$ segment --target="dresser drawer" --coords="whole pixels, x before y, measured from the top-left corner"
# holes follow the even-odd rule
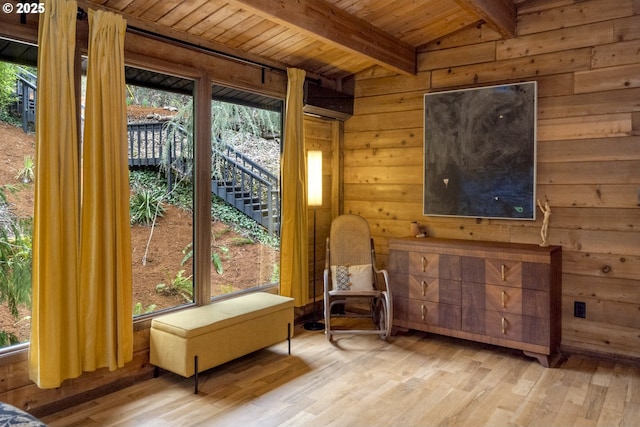
[[[490,285],[486,285],[485,292],[486,309],[505,313],[522,314],[523,304],[522,289],[504,286]]]
[[[522,262],[516,261],[510,261],[498,259],[485,259],[485,282],[488,284],[516,287],[522,287]]]
[[[426,277],[422,277],[410,276],[408,284],[409,293],[408,297],[414,299],[451,304],[460,305],[461,301],[461,285],[459,281]]]
[[[431,253],[411,252],[409,254],[409,274],[414,275],[418,275],[432,277],[439,277],[439,263],[440,255]]]
[[[486,325],[486,329],[485,333],[490,336],[539,345],[546,346],[550,344],[549,333],[550,335],[550,327],[548,319],[537,318],[535,317],[501,313],[488,310],[485,317]]]
[[[493,285],[486,285],[484,289],[485,302],[480,308],[505,313],[521,314],[527,316],[544,318],[548,317],[550,302],[550,292]],[[463,296],[463,301],[468,300],[468,295],[475,295],[479,298],[483,291],[470,292]],[[474,288],[482,285],[473,285],[470,287]],[[470,289],[465,285],[465,289]],[[462,304],[468,306],[468,304]]]
[[[436,277],[446,279],[457,280],[461,280],[460,265],[460,257],[449,255],[441,255],[432,253],[420,252],[412,252],[409,252],[409,274],[417,276]]]
[[[492,310],[507,313],[523,314],[524,310],[523,305],[523,290],[519,288],[493,285],[485,285],[477,283],[463,283],[461,287],[461,292],[462,306],[474,310]]]
[[[503,313],[490,310],[485,310],[485,329],[484,333],[491,336],[517,341],[522,341],[522,322],[523,318],[521,315],[508,313]]]
[[[400,321],[401,323],[406,322],[413,325],[420,325],[437,327],[455,330],[459,330],[461,322],[461,311],[460,306],[405,298],[400,298],[394,297],[394,318]]]
[[[394,299],[397,297],[407,298],[424,301],[438,302],[455,305],[460,305],[462,300],[461,293],[461,281],[445,279],[424,276],[418,276],[394,273],[389,273],[390,284]]]

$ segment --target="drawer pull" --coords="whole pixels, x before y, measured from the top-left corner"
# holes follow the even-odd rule
[[[502,334],[506,334],[506,332],[507,320],[503,317],[502,316],[501,324],[502,330]]]
[[[422,281],[422,296],[426,296],[426,292],[427,284],[423,279]]]
[[[426,257],[423,256],[422,259],[422,272],[426,272],[427,261]]]
[[[424,322],[425,319],[427,310],[425,306],[423,305],[421,305],[421,318]]]
[[[505,275],[506,266],[503,263],[501,266],[501,277],[502,281],[504,281],[506,280]]]
[[[506,299],[507,295],[505,291],[502,291],[502,308],[506,308]]]

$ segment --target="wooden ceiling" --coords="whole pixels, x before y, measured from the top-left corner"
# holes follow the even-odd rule
[[[130,28],[153,33],[275,68],[297,67],[317,76],[337,80],[377,65],[398,73],[409,75],[415,73],[417,52],[421,46],[465,28],[484,22],[506,38],[515,36],[516,18],[516,5],[523,0],[78,0],[79,7],[101,8],[123,14]]]

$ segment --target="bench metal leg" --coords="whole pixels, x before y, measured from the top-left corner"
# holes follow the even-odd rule
[[[288,323],[287,330],[288,351],[289,356],[291,353],[291,323]]]
[[[196,354],[194,357],[194,368],[195,372],[194,381],[194,394],[198,394],[198,357]]]

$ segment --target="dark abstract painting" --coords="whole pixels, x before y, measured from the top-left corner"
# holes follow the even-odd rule
[[[536,111],[536,82],[522,83],[426,94],[424,98],[425,117],[424,130],[424,215],[455,216],[485,218],[535,219]]]

